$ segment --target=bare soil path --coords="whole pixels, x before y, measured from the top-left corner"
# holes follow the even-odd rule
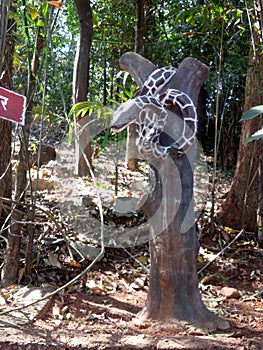
[[[226,331],[210,334],[182,323],[171,322],[170,324],[152,323],[141,325],[136,322],[136,315],[144,304],[146,299],[148,279],[146,273],[141,271],[129,255],[119,249],[107,249],[104,262],[100,262],[84,277],[65,291],[47,301],[24,310],[1,316],[0,323],[0,349],[10,350],[15,349],[201,349],[249,349],[258,350],[262,349],[263,333],[263,309],[262,294],[257,294],[263,287],[262,275],[259,275],[259,262],[262,258],[263,253],[258,248],[251,249],[244,264],[239,263],[239,268],[235,267],[239,260],[234,261],[232,256],[225,256],[208,268],[200,286],[203,291],[203,297],[208,306],[231,323],[231,328]],[[21,287],[15,291],[9,288],[9,302],[16,306],[39,297],[35,294],[29,295],[32,289],[24,290],[26,297],[21,293]],[[136,251],[131,252],[135,255],[146,251],[146,247],[141,247]],[[8,297],[8,291],[2,291],[2,295]],[[68,277],[74,275],[73,271],[68,272]],[[56,274],[62,273],[56,270]],[[46,290],[41,287],[41,291]]]
[[[231,326],[228,330],[211,333],[174,320],[167,324],[153,322],[141,325],[136,320],[136,315],[144,305],[147,296],[148,280],[148,272],[140,265],[150,266],[147,243],[131,248],[120,249],[107,246],[102,260],[96,264],[80,279],[58,294],[33,306],[6,314],[1,314],[10,308],[26,304],[42,296],[69,281],[87,266],[93,258],[85,254],[86,259],[72,260],[57,227],[42,214],[38,218],[42,223],[39,227],[39,236],[35,239],[39,254],[34,266],[34,280],[31,285],[21,269],[20,284],[0,291],[0,349],[7,350],[33,350],[114,349],[153,349],[164,350],[168,349],[263,350],[263,249],[259,249],[254,235],[244,233],[226,252],[215,259],[216,255],[224,245],[231,241],[237,233],[228,228],[219,227],[215,236],[211,237],[209,231],[209,218],[204,214],[200,219],[201,238],[201,247],[198,262],[199,269],[211,262],[200,274],[200,287],[204,301],[210,309],[229,321]],[[54,169],[42,169],[43,186],[39,200],[44,207],[58,213],[55,189],[58,179],[54,176]],[[68,215],[63,224],[68,226],[68,241],[82,243],[77,247],[81,249],[90,245],[87,238],[83,239],[84,232],[77,232]],[[114,219],[111,209],[112,197],[108,184],[103,184],[101,179],[101,189],[104,193],[104,200],[109,203],[105,213],[110,225]],[[227,189],[224,180],[218,187],[218,206]],[[122,183],[130,183],[133,175],[120,169]],[[79,195],[74,192],[70,199],[74,202],[66,203],[73,210]],[[90,217],[97,217],[97,207],[89,204]],[[129,225],[136,225],[142,218],[126,218]],[[143,176],[136,175],[136,179],[143,186]],[[130,190],[125,184],[124,191],[126,196],[130,195]],[[97,196],[89,189],[89,198]],[[141,188],[136,187],[137,194],[143,192]],[[57,214],[57,221],[64,219]],[[108,182],[113,186],[111,176]],[[109,167],[102,161],[103,167]],[[124,224],[119,217],[120,225]]]

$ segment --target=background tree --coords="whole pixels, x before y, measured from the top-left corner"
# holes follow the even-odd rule
[[[145,0],[136,0],[136,13],[135,36],[135,46],[134,51],[137,53],[142,55],[144,50],[144,43],[145,21]],[[126,160],[128,169],[133,170],[137,170],[138,166],[137,152],[135,143],[136,135],[136,125],[132,125],[128,127],[127,135],[126,156]]]
[[[103,1],[99,0],[93,8],[93,19],[94,23],[92,52],[90,70],[90,79],[92,82],[89,93],[89,100],[98,102],[111,103],[111,99],[115,98],[114,94],[114,82],[118,68],[118,59],[123,53],[134,49],[135,10],[135,2],[131,2],[109,1],[111,0]]]
[[[260,129],[260,116],[251,120],[243,121],[242,126],[238,158],[235,173],[232,181],[230,190],[228,194],[219,216],[225,224],[235,229],[239,229],[243,228],[248,231],[257,232],[257,220],[258,201],[259,185],[259,160],[260,148],[256,141],[250,143],[246,143],[246,139]],[[261,15],[256,13],[257,25],[253,25],[252,42],[249,58],[246,82],[245,98],[243,112],[248,111],[252,106],[262,105],[263,77],[263,69],[262,71],[263,57],[261,52],[260,37],[260,33],[259,28],[262,28]],[[257,8],[254,9],[257,13]]]
[[[262,182],[263,174],[263,141],[261,140],[259,141],[260,145],[260,149],[259,168],[259,178],[258,176],[259,182],[259,196],[258,203],[259,201],[258,210],[258,237],[259,243],[262,248],[263,244],[263,180]]]
[[[33,116],[34,97],[36,92],[37,80],[36,78],[38,74],[40,63],[40,56],[45,46],[45,43],[42,29],[42,10],[40,7],[39,14],[34,18],[37,20],[35,38],[32,57],[31,58],[29,48],[27,49],[29,69],[27,89],[26,93],[27,101],[25,124],[22,128],[20,138],[21,143],[18,158],[17,172],[14,197],[16,202],[12,209],[12,226],[9,231],[7,239],[7,244],[2,273],[2,286],[7,286],[16,280],[18,272],[20,251],[20,245],[22,236],[21,231],[21,224],[23,216],[24,208],[17,203],[24,201],[27,187],[27,172],[29,168],[29,157],[28,153],[30,132]],[[26,7],[23,7],[24,11],[25,36],[27,44],[30,42],[30,38],[28,30],[28,17],[30,14],[26,11]],[[29,227],[29,239],[28,243],[33,240],[34,233],[33,231],[33,227]],[[26,259],[26,272],[30,277],[31,271],[28,259]],[[34,211],[33,207],[31,207],[31,213]],[[29,249],[30,254],[33,252]],[[32,216],[30,220],[34,220]],[[47,4],[45,4],[46,8],[47,11]]]
[[[263,180],[262,182],[263,176],[263,144],[262,135],[260,140],[258,140],[259,146],[259,166],[258,181],[259,185],[258,198],[258,221],[257,219],[258,227],[258,239],[260,246],[263,246]],[[262,47],[263,39],[263,4],[262,0],[257,0],[259,1],[254,2],[257,16],[259,25],[259,33],[261,47]],[[260,121],[262,127],[262,114]]]
[[[15,30],[14,21],[9,19],[9,15],[10,1],[1,1],[0,6],[0,76],[1,80],[0,85],[5,88],[12,89],[12,81],[13,67],[12,62],[14,51],[15,40],[13,35],[12,35]],[[12,195],[12,184],[11,161],[11,148],[12,126],[12,122],[0,118],[0,136],[1,140],[0,151],[0,228],[1,228],[0,232],[5,229],[4,223],[9,213],[3,206],[3,197],[11,199]],[[13,3],[11,12],[16,11]]]
[[[82,0],[75,0],[79,21],[80,31],[79,40],[76,53],[74,69],[73,84],[73,104],[86,101],[88,93],[89,79],[90,54],[93,32],[93,21],[90,1]],[[89,173],[89,169],[85,158],[83,152],[91,165],[92,163],[92,150],[90,142],[89,128],[86,126],[82,132],[78,135],[79,141],[76,145],[77,169],[77,174],[81,176],[88,175]],[[80,119],[76,122],[80,124],[81,129],[81,121]]]
[[[1,34],[0,39],[0,76],[2,76],[2,67],[5,49],[6,39],[7,30],[7,26],[9,15],[10,1],[8,0],[4,1],[2,1],[0,5],[0,20],[1,18],[0,31]]]

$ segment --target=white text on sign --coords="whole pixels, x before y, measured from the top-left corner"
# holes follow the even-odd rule
[[[4,96],[1,96],[0,94],[0,101],[4,110],[7,111],[7,105],[9,98],[8,98]]]

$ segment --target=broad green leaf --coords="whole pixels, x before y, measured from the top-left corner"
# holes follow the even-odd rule
[[[245,120],[249,120],[263,113],[263,105],[260,105],[253,107],[244,113],[242,117],[241,116],[241,121]]]
[[[33,7],[29,6],[28,9],[29,12],[32,19],[33,20],[35,20],[38,16],[38,12],[35,7]]]
[[[127,100],[127,96],[124,96],[126,95],[122,93],[124,92],[119,92],[115,94],[124,102],[128,101]]]
[[[94,109],[94,108],[99,109],[103,107],[104,107],[101,103],[92,101],[83,101],[85,102],[80,102],[74,105],[71,109],[68,115],[68,117],[70,117],[74,114],[76,114],[78,117],[81,113],[83,117],[84,116],[90,111]]]
[[[263,139],[263,128],[259,130],[250,137],[246,139],[246,141],[247,143],[255,140]]]
[[[224,229],[229,232],[232,233],[236,232],[235,231],[235,230],[229,227],[225,226],[224,225]]]
[[[88,115],[90,110],[92,109],[90,108],[85,108],[81,110],[80,109],[77,113],[76,111],[76,116],[79,117],[83,118],[87,115]]]
[[[133,96],[133,93],[130,91],[126,89],[123,90],[123,91],[128,98],[129,96],[130,100]]]
[[[36,25],[39,27],[44,27],[44,24],[43,19],[42,21],[41,19],[37,21]]]
[[[106,186],[104,182],[97,182],[97,185],[98,189],[104,189]]]
[[[45,17],[47,16],[48,10],[49,6],[48,8],[48,3],[44,2],[43,1],[41,5],[42,7],[42,12]]]

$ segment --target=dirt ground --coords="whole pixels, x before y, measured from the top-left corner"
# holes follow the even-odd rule
[[[44,349],[53,350],[94,349],[98,350],[119,349],[153,349],[164,350],[168,349],[225,350],[263,350],[263,250],[258,247],[255,235],[250,233],[244,234],[223,253],[217,256],[224,246],[238,234],[229,228],[218,227],[214,236],[210,236],[208,216],[204,214],[199,222],[201,231],[200,237],[201,245],[198,261],[200,288],[204,302],[208,308],[230,322],[230,329],[211,332],[174,320],[165,323],[153,321],[141,324],[137,315],[145,304],[148,287],[148,271],[150,260],[147,242],[134,248],[113,248],[107,244],[103,258],[80,278],[55,295],[38,303],[23,309],[7,313],[9,309],[25,305],[43,296],[70,281],[88,266],[92,259],[91,253],[82,253],[87,257],[82,261],[75,261],[69,258],[64,239],[53,222],[46,222],[47,218],[41,213],[37,219],[41,223],[36,243],[40,254],[34,266],[33,283],[24,277],[22,264],[19,276],[19,285],[13,285],[8,288],[0,290],[0,350],[40,350]],[[58,200],[54,188],[59,182],[66,186],[66,180],[62,182],[55,177],[52,169],[45,169],[39,183],[44,186],[39,192],[44,191],[39,199],[41,205],[51,209],[56,213]],[[64,225],[75,229],[69,229],[67,237],[71,243],[79,242],[78,250],[89,245],[81,233],[81,226],[77,226],[69,220],[70,215],[58,217]],[[65,201],[67,207],[75,208],[81,192],[81,205],[83,206],[83,190],[71,184],[77,191],[64,194],[70,198],[71,202]],[[109,195],[110,187],[104,184],[100,187],[104,193],[105,201],[111,202],[114,195]],[[131,182],[132,175],[120,169],[119,175],[122,182]],[[108,204],[105,214],[109,224],[115,219]],[[218,196],[223,197],[226,190],[225,178],[219,188]],[[93,218],[97,216],[97,208],[88,206]],[[100,252],[100,247],[91,247],[95,250],[94,257]],[[133,218],[128,218],[129,225],[134,225]],[[130,196],[130,190],[126,188],[125,196]],[[112,176],[108,180],[112,187]],[[47,241],[53,248],[47,247]],[[106,168],[110,166],[101,162]],[[89,195],[93,191],[88,189]],[[137,193],[142,190],[137,188]],[[141,218],[135,218],[141,222]]]
[[[258,270],[262,267],[263,250],[250,246],[242,252],[242,260],[237,246],[234,253],[230,253],[209,266],[202,279],[200,285],[202,296],[208,308],[230,322],[230,328],[224,331],[218,331],[210,333],[192,326],[174,321],[168,323],[152,322],[143,325],[136,321],[136,316],[143,306],[147,296],[148,274],[140,269],[129,255],[118,249],[107,249],[103,262],[98,263],[83,277],[64,291],[43,302],[22,310],[5,315],[1,315],[0,324],[0,349],[10,350],[17,349],[197,349],[250,349],[257,350],[262,349],[263,333],[263,304],[262,300],[263,280]],[[2,290],[2,294],[12,300],[12,307],[27,303],[40,296],[31,293],[37,287],[26,289],[13,287],[9,292]],[[143,256],[147,256],[147,247],[139,247],[133,254],[145,252]],[[65,278],[71,278],[75,275],[76,271],[70,270]],[[58,270],[53,270],[54,274],[58,274]],[[228,290],[225,286],[233,288]],[[46,290],[42,286],[40,290]]]

